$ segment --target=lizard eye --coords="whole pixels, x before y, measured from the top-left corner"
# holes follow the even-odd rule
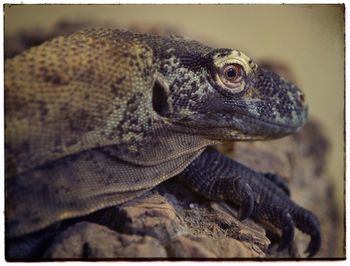
[[[220,78],[223,84],[229,89],[233,89],[237,90],[239,88],[237,87],[242,87],[241,81],[242,81],[244,75],[244,71],[242,67],[238,64],[230,64],[223,67],[222,68],[220,72]]]
[[[243,70],[241,66],[237,64],[231,64],[223,67],[222,72],[223,75],[225,79],[230,82],[236,82],[234,83],[240,82],[243,76]]]

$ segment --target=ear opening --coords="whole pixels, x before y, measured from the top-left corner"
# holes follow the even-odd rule
[[[164,86],[162,86],[158,80],[156,80],[153,87],[152,94],[152,105],[155,112],[159,115],[163,117],[166,117],[167,113],[168,115],[169,108],[167,100],[167,95]]]

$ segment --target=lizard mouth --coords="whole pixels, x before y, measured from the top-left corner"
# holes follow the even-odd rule
[[[249,114],[242,112],[238,115],[243,117],[245,122],[246,120],[248,123],[252,123],[261,124],[268,128],[269,124],[271,127],[280,128],[283,130],[289,130],[293,131],[297,130],[302,127],[305,123],[307,116],[307,109],[302,109],[294,108],[296,109],[292,109],[288,112],[290,112],[290,117],[285,119],[281,118],[279,119],[275,118],[271,119],[270,117],[261,115],[257,116],[256,116],[251,113]],[[255,111],[256,109],[255,108],[251,108],[246,106],[247,110],[251,110]],[[296,113],[293,116],[291,113],[292,112]]]
[[[228,140],[234,140],[238,139],[243,140],[249,140],[270,139],[283,137],[299,130],[304,124],[306,120],[306,116],[297,118],[293,121],[288,121],[282,122],[265,119],[251,115],[242,113],[233,115],[229,113],[221,114],[202,115],[202,119],[195,119],[195,121],[177,121],[176,125],[189,126],[201,134],[208,136],[212,139],[220,140],[220,139],[224,138]],[[218,124],[217,121],[221,121],[223,122]]]
[[[245,104],[239,104],[239,103],[220,98],[215,98],[210,101],[210,104],[201,110],[201,114],[205,117],[206,122],[202,126],[210,128],[210,121],[212,121],[214,127],[227,128],[225,129],[234,128],[243,132],[252,130],[255,131],[261,131],[265,130],[268,132],[270,131],[278,133],[279,131],[284,132],[293,132],[299,129],[305,123],[307,115],[307,108],[290,108],[288,111],[288,115],[278,117],[277,114],[273,115],[268,115],[272,112],[270,108],[259,108],[253,105],[250,107],[249,103]],[[217,123],[218,119],[223,123]],[[211,111],[215,109],[215,112]]]
[[[237,127],[242,130],[243,133],[246,130],[244,125],[249,125],[249,131],[254,134],[261,135],[270,136],[274,137],[275,136],[284,136],[297,131],[302,127],[305,122],[305,120],[300,121],[296,122],[286,122],[286,123],[274,121],[270,121],[255,117],[247,115],[242,115],[243,117],[244,124],[240,123],[237,123]]]

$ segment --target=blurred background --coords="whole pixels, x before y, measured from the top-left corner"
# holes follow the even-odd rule
[[[284,67],[288,65],[288,74],[305,92],[309,107],[310,117],[320,122],[330,143],[330,154],[326,162],[329,173],[336,189],[337,204],[342,214],[344,210],[344,105],[344,5],[339,5],[5,5],[4,9],[5,19],[5,38],[23,30],[34,29],[37,34],[45,34],[58,25],[61,21],[92,21],[96,24],[141,31],[153,31],[166,34],[170,32],[184,35],[211,45],[217,47],[235,48],[241,50],[256,61],[279,64],[282,71]],[[6,50],[12,44],[8,43]]]

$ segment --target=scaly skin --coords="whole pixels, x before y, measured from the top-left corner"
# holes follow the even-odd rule
[[[289,190],[282,178],[275,175],[258,173],[234,161],[211,148],[207,148],[204,152],[191,163],[180,175],[180,180],[199,193],[209,198],[216,200],[224,200],[240,205],[240,219],[243,220],[251,217],[263,222],[270,221],[275,225],[282,230],[282,239],[278,249],[282,250],[288,247],[294,238],[294,232],[295,226],[311,236],[311,241],[307,250],[309,257],[314,256],[319,249],[321,244],[320,233],[320,225],[315,215],[299,206],[292,201],[289,196]]]
[[[214,177],[222,174],[219,170],[206,168],[193,170],[193,163],[204,160],[207,152],[200,155],[206,147],[224,141],[274,139],[290,134],[302,127],[307,117],[307,109],[302,92],[294,85],[270,71],[262,69],[252,60],[241,52],[233,49],[214,49],[198,42],[179,37],[165,37],[108,29],[91,29],[60,37],[28,50],[5,63],[6,203],[6,239],[17,239],[36,232],[63,220],[88,214],[100,209],[127,201],[144,193],[160,183],[183,172],[193,180],[193,188],[198,190],[196,172],[200,171],[207,181],[206,173],[211,173]],[[237,170],[236,174],[224,173],[228,181],[240,178],[238,184],[248,191],[237,189],[231,200],[242,205],[243,219],[251,215],[256,218],[278,218],[273,221],[284,233],[283,247],[287,247],[293,235],[294,223],[311,236],[310,255],[314,255],[319,247],[320,231],[314,216],[303,211],[293,212],[295,204],[279,188],[288,191],[284,183],[270,175],[251,174],[254,178],[249,178]],[[212,198],[221,198],[220,190],[207,191],[208,182],[198,189]],[[279,204],[283,201],[289,213],[279,214]],[[257,205],[259,197],[275,197]],[[238,164],[230,163],[232,172]],[[227,159],[218,159],[219,164]]]

